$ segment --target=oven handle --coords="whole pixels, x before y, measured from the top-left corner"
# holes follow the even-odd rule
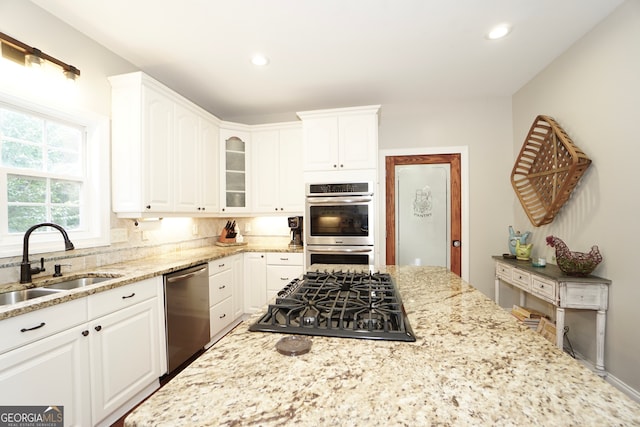
[[[367,203],[373,201],[373,198],[368,196],[357,197],[339,196],[337,197],[307,197],[307,202],[312,205],[326,205],[340,203]]]
[[[343,248],[326,247],[319,249],[314,249],[307,246],[307,252],[322,253],[332,252],[343,253],[363,253],[372,252],[373,248],[352,249],[341,247]]]

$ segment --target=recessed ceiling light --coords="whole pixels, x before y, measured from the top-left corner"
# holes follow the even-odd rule
[[[269,63],[269,59],[265,56],[261,54],[255,54],[251,59],[252,64],[256,65],[257,66],[265,66]]]
[[[494,27],[487,33],[486,37],[490,40],[495,40],[500,39],[508,35],[511,31],[511,26],[507,24],[501,24]]]

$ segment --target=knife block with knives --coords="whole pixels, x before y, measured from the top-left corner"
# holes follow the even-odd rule
[[[235,230],[236,220],[233,221],[228,221],[222,230],[219,237],[219,242],[226,243],[236,243],[236,234]]]

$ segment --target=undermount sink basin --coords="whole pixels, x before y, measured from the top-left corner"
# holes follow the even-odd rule
[[[68,280],[54,284],[45,286],[45,289],[56,290],[69,290],[79,288],[98,283],[114,279],[114,277],[81,277],[77,278]]]
[[[54,294],[61,292],[61,290],[59,289],[32,288],[34,289],[29,289],[13,291],[0,294],[0,305],[8,305],[44,296]]]

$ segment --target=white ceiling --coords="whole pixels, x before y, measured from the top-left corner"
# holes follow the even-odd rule
[[[432,102],[437,99],[482,96],[510,96],[618,6],[622,0],[134,0],[31,0],[38,5],[222,119],[276,114],[315,109],[374,104]],[[494,24],[509,22],[514,27],[510,36],[498,41],[487,40],[484,35]],[[260,70],[249,62],[254,52],[262,52],[270,58],[270,64]]]

